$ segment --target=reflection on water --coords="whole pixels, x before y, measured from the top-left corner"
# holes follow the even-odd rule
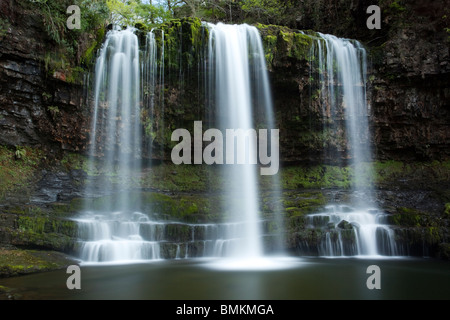
[[[81,290],[69,290],[66,286],[67,275],[64,270],[36,274],[0,280],[0,285],[17,289],[13,292],[23,299],[118,299],[199,300],[254,300],[346,299],[450,299],[450,263],[436,260],[403,258],[395,259],[354,259],[291,258],[284,261],[274,259],[276,267],[262,268],[258,270],[254,268],[216,268],[221,265],[218,260],[204,259],[161,261],[134,264],[116,265],[81,265]],[[381,272],[381,290],[369,290],[365,284],[368,278],[367,267],[374,264],[379,265]]]

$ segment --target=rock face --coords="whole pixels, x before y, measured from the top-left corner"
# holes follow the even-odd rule
[[[442,24],[448,23],[447,13],[440,10],[449,1],[436,1],[438,8],[406,0],[407,8],[395,6],[396,1],[388,1],[383,10],[383,31],[369,31],[353,32],[365,27],[365,21],[359,14],[369,1],[348,1],[354,22],[347,31],[340,27],[338,36],[356,37],[367,46],[369,61],[368,90],[370,106],[370,120],[375,157],[379,160],[399,160],[411,162],[423,160],[448,160],[450,153],[450,76],[449,35]],[[0,24],[0,144],[13,147],[26,145],[45,150],[48,158],[58,158],[63,151],[85,152],[89,135],[89,117],[92,106],[87,100],[84,86],[62,68],[50,69],[48,63],[57,47],[46,34],[42,20],[18,1],[0,1],[0,17],[6,24]],[[333,134],[323,134],[325,116],[314,92],[315,84],[311,76],[310,52],[313,41],[311,37],[288,27],[257,25],[262,34],[273,91],[276,120],[280,133],[281,160],[284,164],[305,163],[319,164],[335,162],[348,159],[348,145]],[[186,128],[192,132],[193,121],[207,119],[209,114],[205,108],[205,77],[203,65],[207,35],[197,19],[171,22],[165,26],[165,72],[164,85],[156,89],[155,100],[163,101],[164,113],[155,108],[152,120],[159,134],[153,137],[152,157],[158,160],[170,160],[170,133],[177,128]],[[19,216],[2,215],[0,227],[12,231],[8,233],[0,233],[0,243],[12,243],[25,246],[36,244],[52,249],[69,250],[74,239],[73,226],[62,224],[61,230],[50,229],[45,238],[35,239],[37,230],[32,228],[36,221],[21,221],[27,233],[15,233],[19,223]],[[73,182],[84,180],[83,173],[39,171],[41,178],[36,188],[35,200],[41,204],[69,199],[81,192]],[[326,15],[314,17],[301,16],[291,27],[302,28],[331,33],[336,22],[318,23],[321,19],[338,18],[328,1],[320,1],[320,7],[327,7]],[[318,239],[316,234],[302,234],[303,214],[296,204],[285,210],[292,216],[288,224],[292,235],[287,238],[289,248],[296,248],[298,239],[310,238],[311,244]],[[446,246],[448,255],[448,233],[435,235],[435,224],[427,224],[431,240]],[[38,225],[44,229],[52,224],[42,218]],[[324,145],[330,146],[335,152],[323,153]],[[448,177],[442,186],[448,198]],[[62,229],[64,237],[58,236],[62,242],[52,242]],[[400,19],[386,13],[397,12]],[[143,114],[143,122],[148,121],[148,115]],[[416,19],[405,17],[405,11]],[[428,179],[421,183],[426,189]],[[300,182],[296,188],[304,188]]]
[[[402,28],[395,33],[394,37],[381,46],[373,49],[374,58],[379,51],[383,51],[382,61],[374,61],[374,72],[375,78],[372,84],[374,145],[377,145],[377,156],[381,159],[423,160],[448,158],[449,154],[448,144],[450,140],[450,134],[448,127],[450,116],[450,83],[449,76],[450,68],[449,41],[448,36],[445,32],[422,27],[416,26],[411,28]]]
[[[376,158],[400,160],[444,159],[449,156],[450,133],[447,127],[450,121],[449,88],[450,57],[448,35],[440,23],[433,23],[440,13],[411,5],[410,10],[417,10],[421,21],[404,27],[399,21],[390,22],[387,15],[383,25],[387,30],[382,35],[384,42],[370,40],[374,35],[367,30],[360,34],[368,44],[367,48],[370,61],[368,90],[370,105],[373,144]],[[8,20],[6,32],[1,33],[0,50],[0,143],[9,146],[31,145],[58,152],[64,150],[85,151],[89,135],[89,105],[82,84],[71,82],[64,69],[46,70],[47,55],[55,48],[43,31],[43,23],[38,15],[33,15],[14,0],[0,4],[0,14]],[[327,119],[314,92],[316,85],[311,77],[310,51],[313,40],[297,31],[283,27],[257,25],[262,34],[273,91],[275,112],[280,133],[281,160],[286,163],[303,162],[334,162],[336,157],[347,159],[345,143],[322,130]],[[165,82],[163,90],[156,91],[155,98],[164,103],[164,112],[153,113],[154,129],[161,131],[154,140],[152,156],[161,159],[170,159],[170,132],[177,127],[189,128],[195,120],[208,119],[208,112],[205,108],[205,94],[204,71],[199,63],[205,61],[205,49],[207,45],[207,35],[197,20],[170,23],[165,26]],[[337,152],[327,154],[323,153],[323,145],[328,145]],[[181,46],[184,52],[181,56],[175,46]],[[327,32],[327,24],[318,25]],[[359,8],[362,4],[358,2],[352,10]]]
[[[7,18],[6,28],[0,37],[0,144],[10,146],[20,146],[25,145],[37,147],[55,152],[63,150],[82,150],[84,143],[84,127],[85,119],[83,99],[83,85],[68,82],[63,71],[54,71],[46,70],[46,64],[54,48],[47,37],[40,16],[23,7],[19,1],[3,1],[0,5],[0,15]]]

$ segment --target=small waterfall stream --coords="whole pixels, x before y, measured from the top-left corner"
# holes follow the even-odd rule
[[[381,255],[394,256],[398,255],[397,247],[394,238],[394,232],[386,222],[387,214],[381,212],[376,209],[360,210],[344,205],[329,205],[324,212],[308,215],[307,220],[308,227],[325,230],[324,236],[318,248],[318,254],[321,256],[330,256],[334,257],[343,256],[372,256]]]
[[[367,60],[365,48],[357,41],[339,38],[335,36],[318,33],[316,42],[312,48],[312,52],[317,62],[316,66],[319,71],[319,78],[320,98],[323,109],[324,116],[329,118],[325,123],[337,134],[341,132],[345,133],[343,139],[348,141],[349,164],[353,169],[353,176],[351,198],[349,202],[352,206],[334,205],[328,206],[326,212],[309,215],[307,219],[310,227],[319,228],[325,232],[318,249],[319,255],[328,256],[346,256],[361,255],[365,256],[386,255],[398,255],[393,231],[385,222],[386,215],[373,206],[373,179],[372,168],[368,163],[372,160],[369,121],[369,107],[366,94],[367,72]],[[340,107],[344,110],[344,128],[339,128],[339,124],[333,123],[332,117],[338,117]],[[337,162],[342,165],[342,160]]]

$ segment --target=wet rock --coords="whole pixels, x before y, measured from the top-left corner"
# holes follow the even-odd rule
[[[69,172],[61,171],[49,171],[43,170],[41,180],[37,183],[36,190],[31,197],[31,202],[34,204],[39,204],[70,200],[74,198],[82,196],[83,189],[82,182],[86,174],[79,170],[74,170]]]
[[[341,229],[348,230],[353,229],[353,225],[347,221],[345,220],[343,220],[338,223],[337,227]]]

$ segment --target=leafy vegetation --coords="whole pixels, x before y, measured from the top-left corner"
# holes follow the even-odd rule
[[[149,3],[144,3],[139,0],[122,1],[118,0],[107,0],[106,3],[110,13],[110,22],[117,25],[126,26],[134,26],[139,24],[148,27],[158,25],[167,21],[172,17],[171,12],[161,5],[153,5]]]
[[[0,39],[2,39],[7,33],[10,25],[9,21],[4,19],[0,18]]]
[[[246,15],[246,16],[256,20],[260,22],[264,22],[269,23],[277,20],[284,14],[285,10],[285,2],[280,1],[276,0],[245,0],[240,3],[241,8]]]
[[[109,18],[109,11],[105,1],[99,0],[28,0],[24,4],[28,10],[34,12],[42,19],[43,27],[49,40],[46,44],[48,46],[43,61],[45,69],[49,75],[53,75],[57,71],[64,72],[67,81],[71,82],[75,82],[76,66],[82,63],[87,64],[83,58],[87,50],[92,48],[92,42],[94,42],[94,46],[98,48],[104,34],[104,30]],[[66,9],[71,5],[76,5],[80,7],[80,29],[71,29],[67,28],[67,21],[69,17]],[[101,29],[100,36],[94,37],[91,35],[97,35]]]

